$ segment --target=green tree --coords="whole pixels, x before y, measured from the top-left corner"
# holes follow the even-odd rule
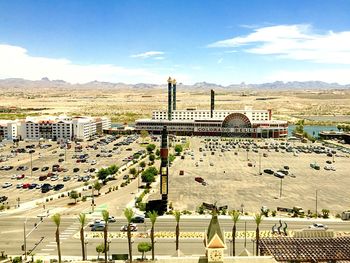
[[[233,243],[232,251],[232,255],[235,256],[235,246],[236,232],[236,228],[237,222],[238,222],[240,217],[240,213],[239,212],[234,210],[230,212],[231,219],[233,220],[234,224],[232,230],[232,245]]]
[[[142,137],[142,142],[144,143],[145,138],[149,136],[149,135],[148,131],[144,130],[141,130],[140,133],[141,139]]]
[[[58,213],[57,213],[52,216],[52,219],[56,226],[56,230],[55,235],[57,247],[58,255],[58,263],[61,263],[61,251],[60,242],[59,229],[61,221],[61,215]]]
[[[112,175],[116,173],[119,169],[119,167],[115,165],[111,165],[111,166],[107,168],[108,172],[108,175]]]
[[[259,253],[259,249],[260,233],[259,226],[263,219],[263,215],[260,213],[257,214],[256,213],[254,219],[257,226],[256,231],[256,254],[258,257]]]
[[[141,162],[139,163],[141,164],[139,164],[142,169],[144,169],[146,167],[146,163],[143,161]]]
[[[99,259],[100,253],[103,253],[105,251],[104,246],[104,244],[100,244],[96,246],[96,251],[98,254],[98,261]]]
[[[97,175],[98,179],[103,180],[105,180],[108,175],[109,175],[109,171],[107,169],[103,168],[102,168],[98,171]]]
[[[147,153],[151,153],[155,150],[156,146],[155,144],[150,144],[148,146],[147,144],[146,150],[149,152]]]
[[[83,261],[86,260],[85,246],[84,233],[84,228],[86,224],[86,215],[84,213],[80,213],[78,217],[78,218],[80,225],[80,236],[82,251],[82,259]]]
[[[154,164],[155,156],[154,154],[150,154],[149,156],[149,160],[152,164],[153,162]]]
[[[74,199],[75,201],[75,205],[77,202],[78,197],[79,199],[79,195],[77,191],[73,190],[70,192],[70,198]]]
[[[148,168],[144,171],[142,173],[141,177],[143,182],[153,182],[155,181],[155,177],[158,173],[158,170],[153,166],[152,166]]]
[[[135,176],[137,172],[136,168],[130,168],[129,171],[129,173],[133,175],[135,178]]]
[[[158,148],[156,151],[156,156],[159,157],[160,155],[160,150]]]
[[[104,233],[104,245],[105,251],[104,249],[105,259],[105,263],[107,263],[107,252],[109,249],[107,245],[108,229],[109,213],[107,210],[103,210],[102,213],[102,217],[105,222]]]
[[[180,155],[183,150],[183,148],[181,144],[177,144],[175,147],[175,151],[177,155]]]
[[[134,212],[131,208],[128,208],[124,209],[124,215],[127,220],[128,224],[127,230],[127,234],[129,250],[129,262],[132,262],[132,250],[131,235],[131,231],[130,227],[131,221],[134,216]]]
[[[156,211],[152,211],[151,213],[150,210],[147,214],[150,219],[152,225],[151,230],[151,237],[152,253],[152,259],[154,262],[154,243],[155,245],[154,238],[154,226],[157,219],[158,215]]]
[[[179,249],[179,240],[180,230],[179,225],[181,214],[181,212],[177,210],[175,210],[173,215],[174,215],[176,222],[176,227],[175,231],[176,237],[176,251],[180,250]]]
[[[96,181],[95,182],[93,186],[94,189],[98,191],[98,195],[100,195],[100,191],[102,187],[102,185],[98,180]]]
[[[150,251],[152,249],[152,245],[148,242],[140,242],[138,245],[138,252],[142,253],[142,257],[141,259],[143,262],[144,258],[144,255],[145,253]]]

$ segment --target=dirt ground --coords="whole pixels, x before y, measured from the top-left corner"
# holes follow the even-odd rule
[[[167,109],[167,87],[161,89],[84,89],[77,88],[71,89],[54,88],[43,90],[28,89],[24,90],[19,89],[1,90],[0,105],[5,111],[0,111],[0,118],[14,118],[28,114],[36,115],[47,114],[55,115],[59,114],[78,115],[107,116],[111,117],[113,122],[133,122],[137,119],[151,117],[152,110]],[[267,90],[256,91],[216,90],[215,109],[243,109],[245,105],[251,105],[255,109],[272,109],[275,118],[294,121],[296,116],[309,115],[332,115],[350,115],[350,90],[308,91],[289,91]],[[184,109],[194,107],[201,109],[210,109],[210,90],[186,90],[179,85],[177,92],[177,109]],[[10,108],[10,113],[5,112]]]

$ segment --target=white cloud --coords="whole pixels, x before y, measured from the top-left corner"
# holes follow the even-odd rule
[[[221,59],[218,59],[217,64],[221,64],[223,62],[223,58],[219,58]]]
[[[134,83],[138,83],[142,82],[147,83],[155,83],[160,84],[165,83],[168,77],[168,73],[163,74],[155,72],[151,70],[140,68],[129,68],[108,64],[102,64],[82,65],[76,64],[67,59],[62,59],[41,57],[37,57],[29,55],[26,49],[16,46],[0,44],[0,78],[22,78],[32,80],[37,80],[47,76],[50,79],[59,79],[74,83],[83,83],[95,80],[102,81]],[[177,74],[177,78],[181,79],[184,82],[189,80],[187,75]]]
[[[245,47],[244,51],[250,53],[265,55],[274,55],[279,58],[283,58],[295,60],[309,61],[317,63],[334,64],[350,64],[350,31],[337,32],[329,31],[323,34],[319,34],[315,33],[310,25],[299,24],[297,25],[281,25],[258,28],[251,33],[245,36],[241,36],[229,39],[218,41],[207,46],[209,47],[224,48],[230,48]]]
[[[164,52],[160,51],[150,51],[146,52],[138,54],[131,55],[130,57],[135,58],[140,58],[144,59],[149,58],[157,58],[155,59],[163,58],[162,55],[164,55]]]

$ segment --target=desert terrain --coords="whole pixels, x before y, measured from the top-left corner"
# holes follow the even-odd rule
[[[128,87],[112,88],[95,86],[91,88],[73,86],[55,87],[32,86],[22,87],[0,87],[0,119],[11,119],[22,118],[28,115],[57,115],[61,114],[74,115],[108,116],[113,122],[122,123],[132,123],[137,119],[150,117],[153,110],[167,110],[167,86],[163,85],[154,87],[138,87],[132,88]],[[328,124],[340,122],[350,122],[350,89],[314,90],[280,90],[272,89],[261,90],[218,88],[214,88],[216,93],[215,102],[215,109],[243,109],[245,105],[253,106],[253,109],[272,109],[274,118],[286,120],[293,122],[301,118],[309,119],[310,124]],[[177,92],[177,109],[185,109],[189,107],[195,107],[199,109],[210,109],[210,87],[191,87],[178,85]]]

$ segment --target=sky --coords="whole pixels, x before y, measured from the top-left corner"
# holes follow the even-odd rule
[[[0,0],[0,79],[9,78],[21,78],[36,80],[46,77],[52,80],[59,79],[74,83],[85,83],[93,80],[111,82],[164,84],[169,76],[176,78],[179,83],[190,84],[205,82],[227,85],[241,83],[263,83],[277,81],[322,81],[350,84],[350,0],[174,0],[106,0],[102,1],[82,0]]]

